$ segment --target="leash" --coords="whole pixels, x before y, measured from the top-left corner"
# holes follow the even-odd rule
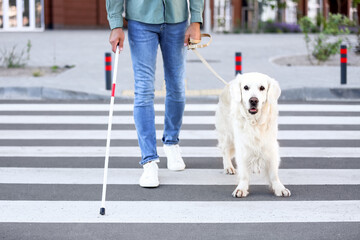
[[[226,85],[229,84],[210,66],[209,64],[196,49],[199,48],[203,48],[209,46],[212,41],[212,38],[210,34],[201,34],[201,37],[207,37],[211,39],[205,44],[202,44],[200,45],[201,40],[195,40],[190,38],[188,48],[189,51],[191,49],[198,57],[205,66],[221,81]]]

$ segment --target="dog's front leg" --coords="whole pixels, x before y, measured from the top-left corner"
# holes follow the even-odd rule
[[[277,146],[272,149],[277,149],[277,151],[273,151],[273,153],[272,154],[268,156],[269,161],[267,161],[267,174],[268,180],[273,191],[276,196],[278,196],[289,197],[291,194],[290,190],[289,190],[281,183],[278,175],[278,171],[280,160],[279,152],[278,150],[278,146]]]
[[[249,186],[249,171],[248,167],[246,163],[246,159],[242,156],[239,156],[236,152],[236,159],[238,168],[237,169],[239,181],[239,183],[235,190],[232,192],[233,197],[239,197],[237,198],[245,197],[250,193],[248,192]]]
[[[234,151],[233,147],[231,150],[229,147],[225,149],[223,149],[223,163],[224,171],[227,175],[228,174],[232,175],[236,173],[235,167],[233,165],[231,160],[234,155]]]
[[[237,197],[242,198],[240,197],[245,197],[250,193],[248,192],[249,186],[249,177],[250,179],[249,168],[247,162],[247,157],[245,152],[242,148],[241,145],[241,138],[240,140],[238,135],[235,138],[235,157],[237,165],[237,170],[239,181],[239,183],[235,190],[232,192],[233,197]]]

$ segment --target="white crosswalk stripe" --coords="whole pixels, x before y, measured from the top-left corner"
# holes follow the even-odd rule
[[[14,124],[107,124],[108,117],[104,116],[27,116],[17,115],[19,116],[4,115],[0,120],[0,124],[5,124],[9,123]],[[305,125],[314,124],[321,125],[325,123],[329,124],[338,125],[345,125],[356,124],[360,123],[360,117],[342,117],[336,116],[326,117],[322,116],[310,117],[287,117],[279,117],[278,122],[280,124],[288,125],[301,124]],[[185,116],[183,119],[183,124],[215,124],[215,116]],[[134,124],[134,120],[132,116],[114,116],[113,120],[113,124]],[[164,124],[164,116],[155,116],[155,124]]]
[[[345,199],[338,197],[350,193],[326,191],[329,187],[339,189],[350,186],[359,192],[360,180],[360,145],[356,146],[360,139],[360,118],[350,114],[360,112],[360,105],[334,104],[279,104],[279,110],[285,112],[297,112],[296,116],[279,116],[279,124],[286,125],[288,129],[279,131],[278,139],[282,141],[301,141],[312,140],[315,145],[308,147],[300,146],[280,147],[280,156],[290,163],[287,168],[278,169],[282,182],[290,188],[303,189],[306,196],[300,196],[295,190],[289,199],[277,198],[273,196],[267,201],[258,198],[272,194],[269,192],[252,194],[250,188],[250,198],[233,200],[230,192],[218,191],[208,201],[200,200],[178,201],[148,200],[142,189],[137,186],[142,169],[127,166],[126,158],[140,158],[140,150],[136,143],[137,136],[135,130],[112,130],[112,140],[133,140],[132,146],[112,146],[110,152],[110,167],[112,161],[120,161],[121,168],[109,168],[108,192],[117,187],[134,187],[132,194],[139,197],[137,201],[119,200],[106,202],[107,213],[104,217],[98,214],[101,192],[93,192],[89,189],[102,184],[103,168],[89,168],[84,160],[82,166],[76,165],[79,158],[103,158],[105,154],[105,145],[98,144],[73,146],[61,145],[67,140],[106,140],[106,131],[86,127],[91,124],[106,126],[108,105],[87,103],[78,104],[66,103],[20,103],[10,104],[2,103],[0,109],[0,140],[0,189],[2,186],[0,205],[0,223],[160,223],[283,223],[288,222],[299,223],[360,222],[360,197]],[[196,141],[217,139],[215,130],[186,129],[181,132],[180,138],[195,144],[182,147],[182,154],[195,168],[189,168],[181,172],[172,172],[163,167],[159,171],[161,187],[154,190],[148,189],[147,193],[157,191],[162,192],[167,190],[161,186],[169,186],[180,189],[184,187],[189,188],[193,195],[201,194],[191,189],[210,187],[223,188],[236,185],[237,177],[224,174],[221,168],[210,169],[205,159],[221,159],[220,150],[214,146],[197,146]],[[216,104],[202,104],[186,104],[186,111],[193,115],[184,117],[184,125],[214,125]],[[61,192],[49,200],[41,190],[34,201],[30,193],[20,190],[28,187],[46,189],[54,193],[63,185],[78,187],[80,194],[74,190],[72,199],[61,199]],[[132,104],[115,104],[115,111],[122,113],[114,118],[114,124],[122,125],[133,124]],[[55,166],[37,167],[29,167],[29,163],[36,161],[45,163],[53,157],[57,161],[69,160],[77,167],[60,168]],[[267,184],[263,176],[252,175],[250,186],[263,186]],[[317,168],[310,168],[305,165],[299,168],[290,164],[305,159]],[[98,201],[81,199],[81,194],[89,191],[94,195],[98,194]],[[319,129],[301,130],[291,128],[295,125],[305,126],[314,125]],[[327,196],[323,198],[312,198],[310,191],[319,191]],[[166,162],[162,146],[158,146],[158,151],[162,165]],[[25,127],[37,124],[53,127],[36,130]],[[157,112],[156,124],[163,124],[164,118],[163,113]],[[352,146],[337,146],[341,140],[354,141]],[[155,104],[155,111],[164,111],[164,104]],[[81,129],[70,130],[67,126],[84,125]],[[227,194],[227,201],[219,201],[220,196],[216,194]],[[30,145],[16,145],[15,141],[27,141]],[[328,146],[317,146],[318,142],[333,142]],[[318,113],[331,112],[339,115],[324,116]],[[157,140],[161,139],[163,131],[157,130]],[[343,164],[350,162],[356,167],[351,169]],[[50,147],[39,140],[54,142]],[[328,126],[336,126],[337,130],[326,130]],[[88,112],[103,112],[95,117]],[[344,125],[355,130],[341,130]],[[5,129],[11,125],[12,129]]]
[[[38,131],[30,130],[0,130],[0,139],[49,139],[49,135],[53,139],[106,139],[106,131],[91,130],[93,131],[85,130],[36,130]],[[360,140],[360,131],[279,131],[278,136],[278,140],[322,140]],[[179,137],[184,140],[187,139],[217,139],[217,135],[215,130],[192,131],[188,130],[182,130]],[[137,135],[135,131],[131,130],[112,130],[112,139],[137,139]],[[164,131],[156,131],[157,139],[161,139]]]
[[[109,104],[25,104],[2,104],[0,107],[0,111],[49,111],[47,112],[56,111],[109,111]],[[360,112],[360,105],[352,105],[340,104],[336,105],[312,104],[280,104],[279,107],[279,111],[292,111],[321,112],[327,111],[332,112],[336,111],[341,112]],[[216,111],[216,104],[187,104],[185,107],[185,111]],[[133,104],[115,104],[114,111],[133,111]],[[153,108],[157,111],[164,111],[165,109],[164,104],[155,104]]]
[[[102,169],[95,169],[77,168],[75,169],[63,168],[0,168],[0,183],[8,183],[13,184],[17,183],[46,184],[102,184],[103,173]],[[279,175],[282,180],[283,184],[296,185],[319,185],[323,184],[338,185],[360,185],[360,169],[279,169]],[[237,180],[235,175],[224,175],[222,170],[218,169],[187,169],[187,171],[175,172],[171,172],[165,169],[159,169],[161,183],[168,185],[235,185]],[[108,184],[137,184],[143,169],[135,169],[123,168],[121,169],[109,169],[109,173]],[[263,176],[255,174],[252,175],[250,185],[265,185],[267,184]]]
[[[108,209],[109,214],[105,217],[101,217],[96,213],[89,210],[97,208],[97,202],[80,202],[58,201],[49,202],[19,201],[14,202],[6,201],[0,201],[0,206],[2,206],[3,212],[0,216],[0,222],[49,222],[62,223],[66,222],[75,223],[96,223],[100,222],[115,223],[140,223],[144,222],[149,223],[258,223],[281,222],[356,222],[360,221],[360,215],[355,213],[359,211],[360,201],[331,201],[325,202],[321,201],[301,202],[230,202],[182,202],[144,201],[122,202],[108,202]],[[24,216],[24,212],[29,213]]]
[[[4,156],[8,157],[13,156],[32,157],[30,156],[43,157],[54,157],[58,156],[65,157],[69,157],[73,156],[80,157],[103,156],[105,152],[104,147],[90,147],[86,146],[80,147],[50,147],[46,146],[34,147],[23,147],[11,146],[9,147],[0,147],[0,156]],[[321,147],[282,147],[280,150],[280,156],[283,157],[356,157],[360,155],[360,148],[342,147],[327,147],[329,148]],[[182,147],[182,157],[222,157],[221,153],[219,149],[215,147]],[[117,157],[136,157],[141,155],[139,147],[112,147],[110,151],[112,156]],[[166,157],[162,147],[158,147],[157,149],[159,157]]]

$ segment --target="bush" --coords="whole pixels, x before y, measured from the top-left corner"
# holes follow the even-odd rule
[[[309,17],[305,16],[306,17],[302,17],[299,21],[300,28],[301,32],[306,33],[315,33],[319,32],[320,26],[315,26],[312,21]]]
[[[318,63],[326,61],[333,55],[339,53],[340,46],[343,42],[348,41],[346,35],[350,33],[348,26],[352,26],[352,22],[346,17],[339,14],[330,14],[328,20],[323,22],[322,27],[323,31],[315,36],[313,40],[309,37],[309,33],[313,32],[313,29],[317,27],[312,23],[311,18],[305,17],[301,18],[299,22],[301,29],[304,34],[304,38],[306,45],[308,53],[308,57],[309,61],[313,64],[311,60],[310,54],[315,57],[318,61]],[[310,45],[312,46],[310,50]]]
[[[350,33],[349,27],[353,27],[356,25],[350,19],[340,14],[330,14],[328,19],[325,23],[325,24],[323,32],[325,34],[330,34],[335,36],[341,34],[346,34]]]
[[[313,51],[312,53],[315,58],[320,61],[325,61],[329,59],[329,57],[338,53],[342,42],[342,39],[338,39],[334,42],[330,42],[326,41],[328,40],[327,35],[321,34],[319,36],[315,38],[315,42]]]
[[[9,50],[5,49],[1,50],[1,54],[0,61],[5,67],[10,68],[18,68],[23,67],[27,64],[26,63],[30,58],[30,53],[32,45],[30,40],[28,40],[26,47],[21,50],[20,52],[16,51],[17,45],[15,45]],[[25,58],[25,54],[26,52],[26,56]]]
[[[57,72],[59,68],[59,66],[55,65],[54,64],[51,68],[52,73],[53,72]]]
[[[44,75],[44,74],[40,69],[35,71],[31,74],[35,77],[40,77]]]
[[[360,28],[357,33],[357,41],[358,39],[357,43],[358,42],[355,48],[355,53],[360,55]]]

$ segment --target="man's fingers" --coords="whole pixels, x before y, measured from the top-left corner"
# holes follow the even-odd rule
[[[191,32],[190,36],[190,40],[191,40],[195,43],[200,43],[201,41],[201,34],[198,32],[195,31]]]
[[[184,42],[184,46],[187,46],[189,43],[190,35],[191,34],[187,33],[186,32]]]
[[[201,42],[201,39],[191,38],[190,36],[190,42],[193,44],[197,44]]]
[[[117,42],[116,41],[112,41],[111,44],[111,49],[115,54],[116,50]]]
[[[119,44],[118,42],[119,48],[119,50],[122,51],[123,49],[124,39],[120,39]]]
[[[112,42],[111,43],[112,47],[112,51],[115,53],[116,52],[116,48],[119,42],[120,41],[114,41]]]
[[[110,39],[110,41],[109,41],[111,45],[113,53],[114,52],[115,54],[116,50],[116,46],[118,45],[119,41],[119,39]]]

